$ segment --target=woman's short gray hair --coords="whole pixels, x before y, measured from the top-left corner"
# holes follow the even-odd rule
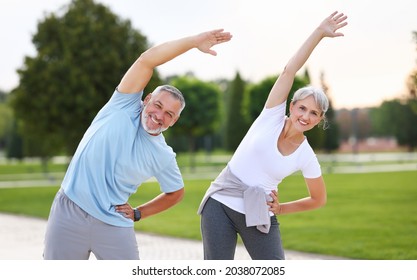
[[[323,117],[323,123],[324,121],[323,128],[326,129],[327,127],[327,121],[325,115],[329,107],[329,101],[326,95],[322,89],[315,87],[311,86],[307,86],[299,89],[295,92],[292,99],[292,103],[294,104],[299,100],[305,99],[306,98],[312,95],[313,96],[315,101],[321,112],[321,116]]]
[[[179,91],[176,87],[169,85],[163,85],[159,86],[153,91],[152,96],[155,96],[164,91],[169,92],[175,99],[179,100],[181,106],[180,113],[185,107],[185,100],[183,95],[180,90]]]

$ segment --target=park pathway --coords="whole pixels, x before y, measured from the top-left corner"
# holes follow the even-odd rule
[[[43,241],[46,225],[46,221],[41,219],[15,215],[0,213],[0,260],[42,260]],[[202,249],[202,245],[200,241],[190,240],[155,235],[139,232],[136,234],[139,247],[141,260],[203,260]],[[305,253],[286,250],[286,256],[288,260],[332,260],[343,259],[336,257]],[[235,260],[249,260],[250,258],[242,245],[238,245],[236,252]],[[90,259],[95,259],[93,255]]]

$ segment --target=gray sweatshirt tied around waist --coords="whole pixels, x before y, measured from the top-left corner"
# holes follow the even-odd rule
[[[243,197],[246,223],[246,227],[255,226],[263,233],[268,233],[270,228],[270,221],[269,206],[267,205],[267,201],[271,201],[271,197],[267,195],[262,187],[254,186],[248,186],[244,183],[232,173],[228,165],[222,170],[222,171],[211,185],[205,194],[197,212],[200,215],[207,201],[215,192],[228,196],[239,197]]]

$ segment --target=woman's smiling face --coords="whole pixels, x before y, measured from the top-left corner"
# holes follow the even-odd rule
[[[323,117],[323,113],[318,106],[315,101],[314,97],[311,95],[303,99],[295,101],[290,103],[290,119],[295,128],[301,132],[307,131],[311,129],[321,121]]]

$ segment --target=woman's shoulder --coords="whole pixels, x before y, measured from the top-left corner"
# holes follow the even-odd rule
[[[264,106],[258,118],[261,117],[268,116],[272,116],[281,117],[285,116],[286,110],[286,102],[285,102],[273,107],[268,107]]]

